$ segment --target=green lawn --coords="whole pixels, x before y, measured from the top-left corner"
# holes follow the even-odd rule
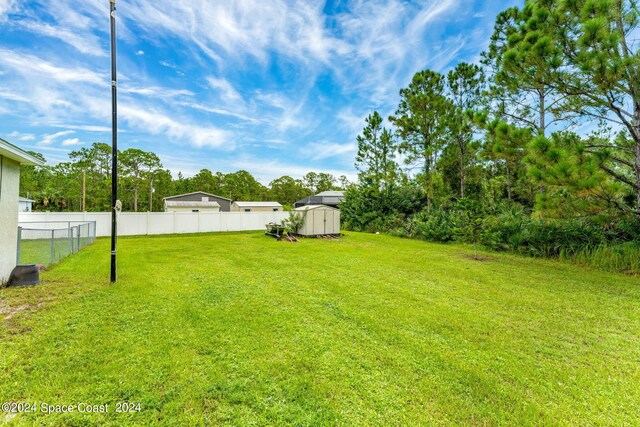
[[[109,241],[104,239],[61,262],[44,274],[41,287],[0,289],[0,400],[56,404],[109,404],[108,414],[0,414],[0,420],[22,425],[348,425],[640,425],[640,279],[549,261],[487,253],[485,262],[469,259],[470,248],[351,232],[338,241],[306,240],[296,244],[279,242],[258,232],[119,239],[119,281],[115,286],[108,283]],[[140,413],[115,413],[115,404],[124,401],[141,403]]]

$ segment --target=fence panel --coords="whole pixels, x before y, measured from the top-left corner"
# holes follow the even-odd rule
[[[193,213],[189,212],[173,213],[169,212],[139,213],[132,213],[128,212],[119,214],[118,221],[118,235],[122,236],[209,232],[228,231],[263,230],[266,223],[279,222],[288,217],[288,212],[243,212]],[[111,214],[107,212],[92,213],[40,212],[31,212],[27,213],[20,213],[20,222],[31,222],[39,224],[37,228],[50,228],[49,223],[54,222],[69,222],[76,225],[80,222],[86,222],[93,223],[95,228],[94,236],[109,236],[111,232]]]
[[[90,244],[95,240],[96,226],[95,222],[87,223],[79,223],[70,221],[62,222],[23,222],[19,223],[18,234],[17,264],[52,264]]]

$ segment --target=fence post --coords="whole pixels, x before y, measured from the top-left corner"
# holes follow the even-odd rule
[[[20,265],[21,255],[21,241],[22,227],[18,226],[17,243],[17,252],[16,265]]]
[[[70,246],[70,253],[72,254],[74,253],[73,242],[73,232],[70,226],[70,222],[69,221],[67,230],[68,232],[68,238]]]
[[[81,242],[81,226],[78,227],[77,242],[77,250],[81,249],[80,248]]]
[[[55,235],[55,231],[53,228],[51,231],[51,246],[50,261],[51,265],[54,261],[55,256],[54,253],[54,247]]]

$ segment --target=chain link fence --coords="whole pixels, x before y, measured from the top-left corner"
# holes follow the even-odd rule
[[[84,222],[63,221],[65,222],[53,221],[55,222],[20,222],[18,229],[17,264],[42,264],[46,265],[54,263],[94,242],[96,237],[96,221]]]

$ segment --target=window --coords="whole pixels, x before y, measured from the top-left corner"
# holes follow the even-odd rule
[[[191,211],[194,212],[196,213],[200,211],[197,209]]]
[[[251,209],[250,208],[246,208],[245,207],[244,212],[251,212]]]
[[[279,208],[273,208],[273,212],[275,212],[279,211]]]

